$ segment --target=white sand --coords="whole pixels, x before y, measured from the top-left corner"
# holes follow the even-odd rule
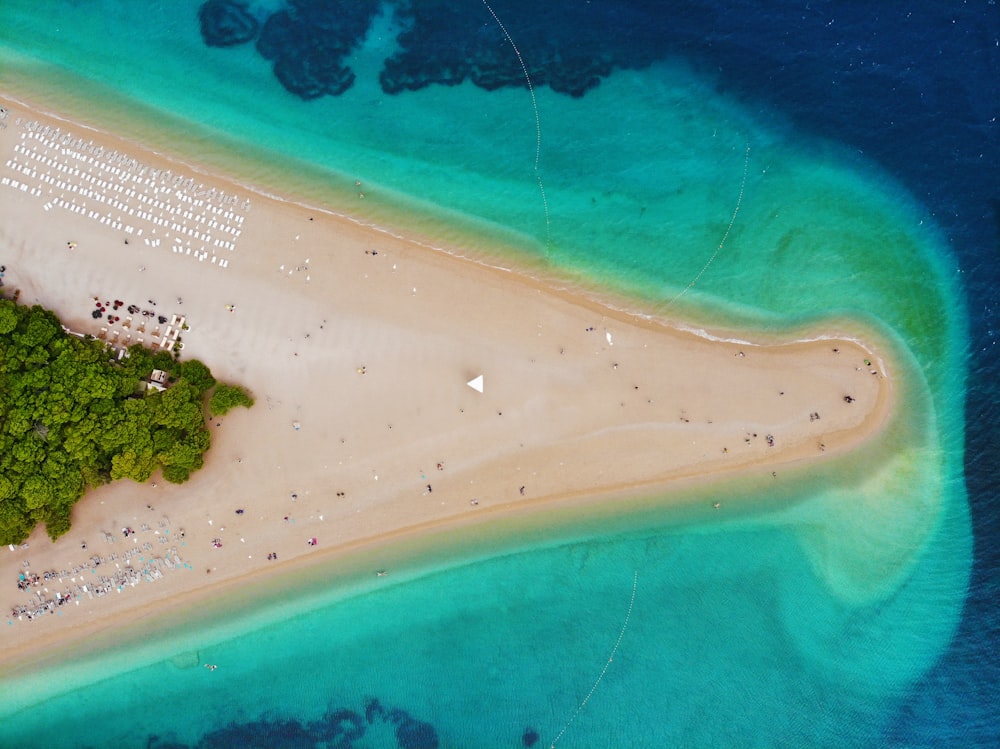
[[[5,625],[2,664],[24,668],[40,653],[189,595],[212,590],[262,572],[423,524],[464,523],[471,516],[576,496],[589,500],[622,491],[661,492],[679,479],[775,471],[856,448],[880,430],[891,412],[892,381],[879,350],[839,326],[801,334],[798,341],[739,344],[714,341],[605,307],[599,300],[554,291],[543,283],[474,263],[298,206],[269,199],[173,165],[173,172],[251,201],[234,250],[215,248],[217,263],[173,252],[160,226],[161,246],[151,248],[139,236],[47,203],[62,195],[84,198],[7,166],[22,138],[15,117],[42,121],[133,157],[146,166],[172,166],[131,146],[53,121],[0,94],[10,113],[0,136],[0,176],[39,186],[41,196],[0,184],[0,262],[7,265],[6,290],[21,289],[20,301],[51,307],[72,329],[97,334],[102,324],[91,318],[94,296],[185,316],[192,330],[183,332],[184,356],[202,359],[218,378],[247,386],[258,404],[217,421],[206,467],[184,485],[118,483],[89,493],[75,508],[73,530],[53,545],[39,527],[25,549],[0,552],[0,576],[8,607],[28,599],[14,584],[25,559],[34,571],[69,568],[93,554],[121,553],[135,541],[121,537],[122,526],[151,528],[136,535],[156,555],[165,549],[154,533],[166,514],[171,532],[186,531],[179,553],[193,567],[97,600],[86,597],[61,608],[63,615]],[[133,230],[154,225],[116,207]],[[484,374],[482,395],[465,383]]]

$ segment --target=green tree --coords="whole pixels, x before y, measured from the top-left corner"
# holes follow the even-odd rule
[[[182,482],[202,466],[211,438],[205,422],[206,394],[216,382],[206,365],[193,359],[178,364],[168,352],[152,353],[134,345],[128,357],[120,363],[101,341],[66,335],[54,314],[38,306],[28,307],[0,298],[0,543],[19,543],[41,521],[53,539],[69,530],[72,507],[88,489],[119,478],[145,482],[159,469],[166,480]],[[163,392],[148,392],[143,385],[155,367],[170,374],[170,386]],[[253,401],[222,386],[221,403],[248,405]]]
[[[143,378],[155,368],[153,353],[139,344],[134,344],[128,348],[128,355],[122,360],[121,364],[123,372],[138,379]]]
[[[15,329],[17,325],[19,317],[17,313],[17,306],[14,302],[0,298],[0,335],[6,335]]]
[[[181,363],[180,368],[180,376],[188,383],[195,388],[199,396],[206,392],[214,385],[216,381],[209,370],[208,367],[198,360],[189,360]]]
[[[216,387],[209,400],[209,413],[213,416],[225,415],[234,407],[240,406],[249,408],[255,403],[252,398],[242,387],[220,383]]]
[[[15,499],[0,500],[0,544],[4,545],[21,543],[32,531],[34,524],[27,512],[21,500]]]
[[[56,506],[48,509],[43,519],[46,527],[47,534],[53,541],[69,531],[71,526],[71,512],[69,507]]]
[[[123,478],[128,478],[139,483],[143,483],[149,479],[156,467],[157,463],[151,450],[142,451],[133,449],[127,449],[112,457],[112,465],[110,477],[113,481]]]
[[[18,491],[18,487],[8,476],[0,475],[0,502],[14,497]]]
[[[25,481],[21,488],[21,495],[24,497],[26,506],[29,510],[44,508],[52,502],[53,497],[51,489],[49,485],[40,474],[31,474]]]

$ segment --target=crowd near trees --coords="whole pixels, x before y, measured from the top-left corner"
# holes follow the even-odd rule
[[[239,387],[217,383],[208,368],[198,360],[177,361],[168,351],[153,352],[134,344],[122,360],[102,341],[65,332],[55,314],[39,306],[28,307],[0,297],[0,544],[21,543],[40,522],[53,540],[69,530],[71,509],[88,489],[123,477],[145,483],[158,470],[166,481],[182,483],[203,464],[203,456],[211,444],[206,422],[206,401],[210,415],[221,415],[234,406],[252,406],[252,398]],[[160,391],[145,387],[154,368],[167,372],[167,387]]]

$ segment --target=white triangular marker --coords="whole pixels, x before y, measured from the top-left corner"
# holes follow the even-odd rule
[[[480,393],[483,393],[484,383],[484,378],[482,374],[465,383],[470,387]]]

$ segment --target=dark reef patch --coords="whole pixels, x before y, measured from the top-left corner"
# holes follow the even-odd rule
[[[348,745],[362,738],[366,731],[366,725],[361,715],[354,711],[346,708],[340,708],[326,712],[321,721],[311,724],[312,732],[327,742],[335,742],[335,745]]]
[[[384,720],[385,716],[385,712],[378,699],[373,697],[371,697],[366,699],[365,706],[365,718],[368,724],[373,724],[376,719]]]
[[[207,0],[199,10],[199,18],[203,40],[207,46],[224,47],[246,43],[256,37],[260,29],[260,23],[244,4],[233,0]]]
[[[362,41],[379,7],[373,0],[290,0],[287,9],[272,14],[265,22],[256,45],[258,52],[265,58],[273,61],[275,75],[287,90],[306,100],[314,99],[325,95],[338,95],[350,88],[356,75],[343,63],[348,54]]]
[[[294,720],[284,719],[272,720],[260,719],[246,723],[231,723],[225,727],[207,734],[197,745],[198,749],[299,749],[316,746],[316,742],[307,727]]]
[[[414,718],[404,711],[398,708],[393,708],[386,713],[387,720],[395,726],[397,743],[400,749],[437,749],[439,744],[436,732],[431,724]]]
[[[529,77],[533,88],[547,85],[557,92],[579,97],[596,86],[617,67],[634,67],[648,65],[652,58],[631,49],[615,48],[614,37],[604,33],[605,23],[590,24],[593,14],[605,11],[564,2],[541,5],[533,3],[501,2],[493,5],[504,25],[500,26],[487,7],[457,6],[452,2],[425,2],[403,3],[396,9],[396,18],[404,27],[398,38],[400,49],[386,60],[379,80],[386,94],[419,89],[432,84],[455,85],[467,79],[479,87],[490,91],[505,87],[527,87]],[[595,29],[587,39],[579,39],[580,30]],[[511,34],[509,41],[503,29]]]
[[[277,78],[287,90],[306,100],[317,98],[326,94],[337,95],[347,90],[353,83],[355,76],[350,69],[338,64],[336,60],[320,50],[314,50],[298,56],[288,55],[280,57],[274,64],[274,71]]]
[[[170,741],[162,741],[159,736],[155,735],[147,737],[146,749],[188,749],[187,745],[182,744]]]
[[[482,3],[456,3],[451,0],[387,0],[399,28],[397,48],[384,62],[379,78],[384,93],[396,94],[437,84],[451,86],[468,81],[488,91],[509,87],[548,86],[554,91],[576,97],[582,96],[618,68],[643,68],[662,55],[663,13],[654,13],[637,0],[622,0],[613,4],[556,0],[543,4],[525,0],[496,0],[488,7]],[[232,0],[207,0],[199,11],[205,43],[211,46],[229,46],[255,39],[258,52],[273,63],[274,75],[287,90],[305,100],[344,93],[356,79],[344,59],[362,43],[382,5],[375,0],[290,0],[260,23],[243,3]]]
[[[204,735],[193,745],[184,744],[155,735],[148,736],[146,744],[148,749],[352,749],[356,742],[362,742],[370,725],[381,724],[394,728],[397,749],[439,749],[439,738],[432,724],[414,717],[400,707],[385,709],[376,697],[366,698],[363,715],[348,707],[331,708],[318,720],[304,723],[293,718],[264,716],[245,722],[231,722]]]

